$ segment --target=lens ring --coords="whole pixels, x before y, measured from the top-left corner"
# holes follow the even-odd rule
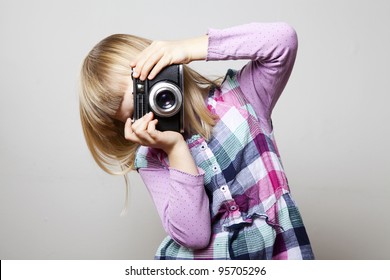
[[[182,103],[182,94],[179,88],[175,85],[171,83],[167,82],[159,82],[152,87],[149,96],[149,104],[153,111],[158,115],[164,117],[170,117],[174,115],[180,111]],[[164,99],[162,95],[163,94],[167,95],[165,101],[160,98]]]

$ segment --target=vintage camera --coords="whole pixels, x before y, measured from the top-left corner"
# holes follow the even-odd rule
[[[155,79],[142,81],[136,78],[133,78],[133,83],[134,111],[133,118],[135,121],[151,111],[154,113],[154,117],[159,120],[156,129],[163,131],[169,130],[184,133],[184,92],[183,69],[183,65],[170,65],[159,72]]]

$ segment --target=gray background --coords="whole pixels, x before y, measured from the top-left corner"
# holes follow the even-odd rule
[[[154,39],[180,39],[204,34],[209,27],[221,28],[254,21],[286,21],[296,29],[299,37],[299,50],[294,72],[273,114],[276,138],[294,197],[300,208],[318,259],[389,259],[390,162],[389,95],[390,1],[288,1],[178,1],[106,1],[0,0],[0,259],[152,259],[157,246],[165,235],[149,195],[137,174],[130,174],[131,187],[129,213],[126,217],[119,217],[124,201],[124,179],[103,173],[92,160],[83,138],[78,112],[78,75],[82,60],[95,43],[113,33],[131,33]],[[246,62],[197,62],[190,65],[206,75],[223,75],[227,67],[238,68]]]

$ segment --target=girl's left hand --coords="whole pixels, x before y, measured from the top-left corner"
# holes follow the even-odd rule
[[[206,35],[195,38],[177,41],[155,41],[141,52],[130,65],[133,69],[133,77],[143,80],[147,79],[152,79],[165,67],[172,64],[186,64],[195,60],[203,60],[207,57],[208,37],[209,36]]]

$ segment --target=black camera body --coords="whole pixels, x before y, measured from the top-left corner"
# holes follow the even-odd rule
[[[152,111],[155,117],[158,121],[156,129],[163,131],[176,131],[184,134],[184,90],[183,65],[179,65],[171,65],[160,71],[154,79],[142,81],[137,78],[133,78],[133,88],[134,108],[133,119],[134,121],[142,117],[146,114]]]

